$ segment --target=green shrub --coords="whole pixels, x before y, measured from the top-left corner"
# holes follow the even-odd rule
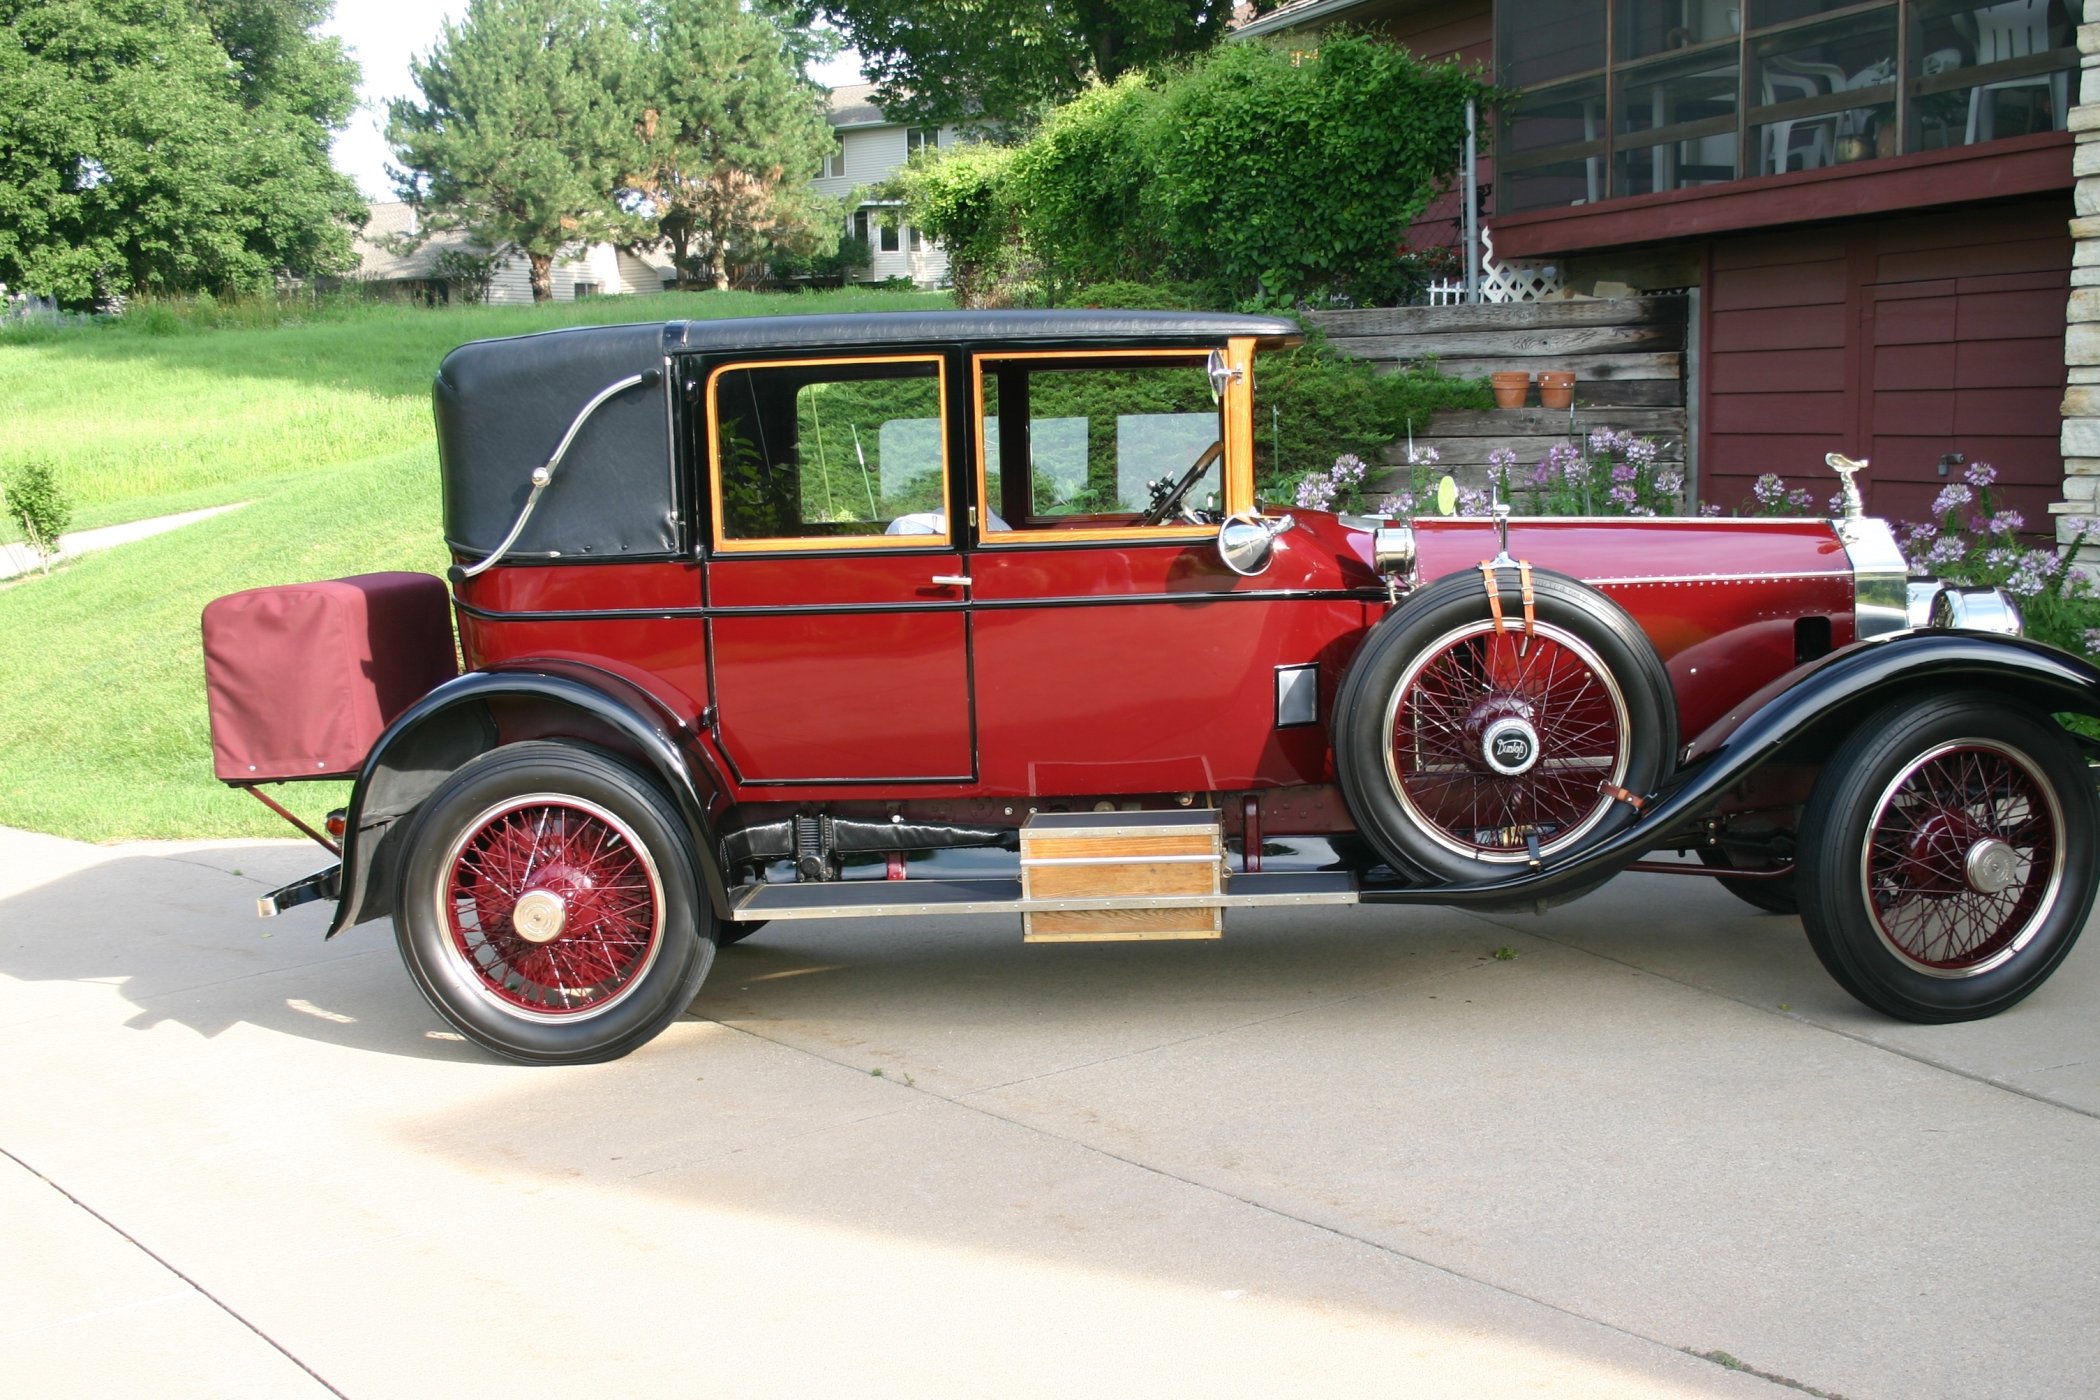
[[[1081,287],[1067,298],[1067,305],[1086,308],[1141,310],[1220,310],[1215,298],[1208,295],[1204,289],[1193,283],[1153,283],[1138,281],[1109,281]]]
[[[1256,43],[1227,44],[1186,64],[1096,87],[1052,112],[1026,143],[1011,149],[981,144],[917,156],[884,190],[904,202],[906,219],[938,237],[951,254],[959,302],[986,305],[1006,285],[1034,281],[1046,300],[1062,300],[1077,285],[1153,277],[1201,285],[1213,305],[1394,304],[1417,292],[1432,264],[1402,249],[1408,225],[1451,180],[1462,147],[1466,102],[1494,96],[1477,74],[1452,64],[1425,64],[1402,49],[1348,32],[1326,31],[1312,52]]]
[[[1326,471],[1339,454],[1375,462],[1384,447],[1426,426],[1432,413],[1444,409],[1492,407],[1492,393],[1486,381],[1456,379],[1440,374],[1432,359],[1411,364],[1394,373],[1382,376],[1372,362],[1340,354],[1315,335],[1303,345],[1257,356],[1255,367],[1256,470],[1260,493],[1267,499],[1292,499],[1299,483],[1311,474]]]
[[[8,516],[17,524],[46,574],[59,549],[59,539],[72,520],[72,505],[49,460],[34,457],[8,470],[0,480],[0,496],[4,496]]]

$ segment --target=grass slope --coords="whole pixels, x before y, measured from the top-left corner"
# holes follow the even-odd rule
[[[0,463],[38,452],[53,458],[79,505],[77,528],[233,501],[250,504],[197,525],[73,561],[52,574],[0,585],[0,823],[92,840],[288,834],[280,820],[211,779],[197,617],[210,598],[247,587],[386,569],[442,570],[438,485],[428,401],[428,382],[445,350],[466,340],[588,322],[793,312],[925,308],[946,298],[877,292],[788,297],[720,294],[449,311],[367,306],[305,324],[150,335],[125,326],[0,336]],[[273,793],[310,818],[343,801],[342,784],[292,784]]]

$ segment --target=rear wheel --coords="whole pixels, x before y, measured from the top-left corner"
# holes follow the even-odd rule
[[[458,769],[423,805],[409,834],[396,913],[397,938],[411,976],[437,1011],[471,1039],[496,1053],[530,1063],[577,1063],[617,1058],[651,1039],[692,1002],[714,956],[713,919],[699,888],[682,824],[666,798],[646,776],[602,751],[560,742],[530,742],[499,748]]]
[[[2015,1004],[2044,982],[2072,947],[2094,903],[2096,805],[2091,779],[2076,745],[2050,721],[1992,697],[1959,695],[1903,701],[1868,718],[1829,763],[1803,818],[1800,862],[1801,917],[1814,951],[1841,984],[1868,1006],[1902,1019],[1932,1023],[1984,1018]]]

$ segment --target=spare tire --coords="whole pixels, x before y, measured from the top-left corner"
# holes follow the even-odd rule
[[[1480,572],[1447,576],[1423,589],[1373,629],[1352,662],[1337,697],[1332,736],[1340,786],[1358,829],[1396,868],[1432,880],[1467,882],[1493,878],[1533,858],[1566,853],[1620,830],[1638,815],[1623,795],[1647,796],[1669,771],[1678,740],[1674,694],[1658,654],[1632,618],[1608,597],[1565,575],[1533,569],[1534,618],[1527,631],[1517,569],[1498,570],[1499,624]]]

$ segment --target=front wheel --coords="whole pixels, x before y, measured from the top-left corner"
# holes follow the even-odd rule
[[[468,1037],[496,1054],[531,1063],[579,1063],[618,1058],[651,1039],[691,1003],[715,952],[711,911],[700,893],[682,821],[647,777],[609,754],[576,744],[538,741],[510,745],[480,756],[449,777],[420,808],[409,834],[396,906],[397,940],[412,978],[436,1010]]]
[[[1829,762],[1803,818],[1797,886],[1803,923],[1814,951],[1836,980],[1865,1004],[1897,1018],[1928,1024],[1976,1019],[2005,1010],[2041,985],[2070,951],[2094,903],[2096,803],[2091,778],[2076,745],[2052,722],[1987,696],[1955,695],[1905,700],[1869,717]]]

